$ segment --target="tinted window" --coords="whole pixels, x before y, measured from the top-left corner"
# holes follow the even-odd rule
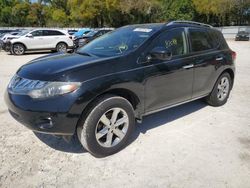
[[[63,33],[59,31],[49,30],[43,30],[43,36],[56,36],[65,35]]]
[[[193,52],[203,51],[213,49],[213,44],[207,32],[203,30],[195,29],[190,29],[189,32],[189,33],[192,49]]]
[[[43,31],[42,30],[38,30],[31,33],[34,37],[40,36],[43,36]]]
[[[214,49],[215,48],[219,48],[224,49],[228,48],[228,46],[224,38],[222,33],[219,31],[214,30],[210,30],[209,33],[211,37]]]
[[[58,35],[56,36],[61,35],[65,35],[65,34],[59,31],[54,30],[50,30],[49,33],[50,35],[54,36]]]
[[[185,33],[184,29],[180,28],[182,29],[175,29],[168,31],[163,32],[156,40],[154,40],[153,44],[151,48],[151,49],[159,47],[162,48],[162,47],[167,49],[171,51],[173,56],[179,55],[183,55],[187,53],[187,45],[186,40]]]

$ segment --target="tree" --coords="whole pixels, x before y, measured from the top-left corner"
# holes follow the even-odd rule
[[[55,9],[54,11],[53,9],[52,18],[54,22],[57,27],[66,26],[67,24],[67,17],[65,12],[61,9]]]
[[[32,26],[45,26],[46,22],[44,7],[42,4],[38,3],[35,3],[31,4],[29,13],[27,17],[27,19],[28,23]]]
[[[163,21],[176,20],[192,20],[194,16],[195,10],[193,5],[192,0],[161,0],[162,6],[162,19]]]
[[[30,4],[27,2],[23,2],[21,1],[16,3],[12,10],[12,17],[13,25],[18,26],[26,26],[27,21],[27,17],[29,13],[30,9]]]

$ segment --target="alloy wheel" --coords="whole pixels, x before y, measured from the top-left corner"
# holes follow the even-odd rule
[[[230,89],[230,85],[229,80],[227,77],[222,77],[222,78],[219,83],[218,86],[217,98],[221,101],[225,100],[228,95]]]
[[[67,50],[67,46],[65,44],[61,43],[59,45],[58,43],[57,50],[59,52],[66,52]]]
[[[24,48],[22,46],[18,45],[14,45],[13,50],[16,55],[22,55],[24,52]]]
[[[95,134],[97,142],[102,146],[108,148],[113,147],[122,141],[126,134],[128,130],[129,124],[129,120],[128,115],[123,109],[119,108],[112,108],[103,114],[99,120],[96,126]]]

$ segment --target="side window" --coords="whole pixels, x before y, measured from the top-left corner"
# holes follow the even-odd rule
[[[208,34],[205,30],[195,29],[189,29],[189,33],[192,49],[193,52],[197,52],[202,51],[213,49],[213,43],[210,38]]]
[[[34,37],[44,36],[43,35],[43,31],[42,30],[38,30],[31,33]]]
[[[65,35],[65,34],[59,31],[54,30],[50,30],[52,31],[49,31],[50,35],[55,36]]]
[[[44,30],[43,32],[43,36],[50,36],[50,31],[48,30]]]
[[[214,48],[227,49],[228,47],[228,46],[224,38],[222,33],[219,31],[211,30],[209,33],[212,39],[212,40],[214,47]]]
[[[183,28],[177,28],[179,29],[175,29],[163,32],[154,42],[153,40],[153,44],[151,48],[152,49],[158,47],[165,48],[171,51],[172,52],[172,56],[182,55],[187,54],[187,44],[185,34],[185,32]]]

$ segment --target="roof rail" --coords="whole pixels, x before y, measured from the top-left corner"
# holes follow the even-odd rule
[[[214,26],[212,26],[208,24],[201,23],[192,21],[186,21],[178,20],[176,21],[172,21],[168,23],[167,22],[167,26],[174,24],[189,24],[203,26],[212,28]]]

